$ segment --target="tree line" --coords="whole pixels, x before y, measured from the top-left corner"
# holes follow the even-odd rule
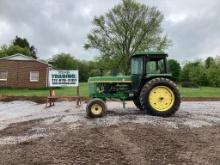
[[[220,58],[218,55],[216,58],[208,57],[204,60],[190,61],[181,66],[180,62],[174,59],[168,59],[168,64],[169,72],[172,73],[172,79],[177,82],[181,83],[182,82],[190,82],[198,84],[200,86],[207,86],[220,87]],[[59,69],[79,69],[79,78],[80,82],[87,82],[88,78],[94,76],[99,76],[101,73],[105,75],[112,75],[116,73],[119,74],[125,74],[121,69],[116,71],[114,67],[109,61],[104,58],[99,57],[93,60],[89,61],[84,60],[80,60],[68,53],[58,53],[60,54],[53,55],[51,60],[49,60],[53,67]],[[36,58],[37,58],[36,49],[33,45],[31,46],[30,45],[27,39],[16,36],[14,40],[8,45],[2,45],[0,48],[0,57],[3,57],[19,53]],[[35,49],[31,52],[31,47]],[[128,75],[130,70],[128,69]]]
[[[129,74],[130,70],[130,61],[131,55],[138,51],[161,51],[165,52],[172,42],[165,34],[161,25],[164,17],[162,13],[155,7],[147,6],[146,4],[140,3],[135,0],[123,0],[105,13],[99,16],[95,16],[92,23],[92,29],[88,34],[84,46],[85,49],[95,49],[99,51],[99,56],[94,60],[90,61],[80,60],[67,53],[62,53],[54,55],[51,60],[52,63],[55,68],[64,69],[79,69],[80,73],[80,81],[83,82],[87,81],[88,77],[99,75],[102,70],[103,74],[108,75],[117,73],[122,74]],[[179,62],[173,59],[168,60],[170,71],[173,76],[173,80],[179,82],[192,82],[199,85],[220,86],[220,71],[219,69],[220,65],[218,60],[208,56],[207,60],[201,61],[188,62],[181,67]],[[25,38],[16,37],[9,45],[4,45],[0,47],[0,57],[11,55],[16,53],[20,53],[37,59],[37,51],[35,47],[28,42]]]
[[[220,61],[219,56],[215,59],[212,57],[208,57],[206,60],[202,61],[203,60],[193,62],[189,62],[185,64],[181,71],[180,77],[180,81],[189,81],[194,82],[201,86],[207,86],[220,87]]]
[[[181,65],[177,60],[173,59],[168,59],[168,67],[169,71],[172,75],[172,80],[178,83],[187,82],[189,82],[194,83],[200,86],[207,86],[220,87],[220,58],[219,60],[217,56],[215,60],[213,57],[209,57],[204,60],[192,61],[186,62],[181,68]],[[105,63],[105,61],[99,59],[99,58],[92,61],[79,60],[75,58],[69,54],[63,53],[54,56],[53,57],[53,66],[58,68],[67,69],[79,69],[80,80],[81,82],[85,82],[89,79],[87,78],[94,76],[98,76],[102,74],[107,75],[114,75],[114,68],[109,69],[108,63]],[[119,72],[116,74],[120,75],[124,74],[123,72]]]

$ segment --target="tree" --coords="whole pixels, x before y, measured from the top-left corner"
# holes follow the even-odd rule
[[[29,50],[27,49],[29,48],[24,47],[26,48],[23,48],[17,45],[12,45],[6,46],[8,45],[2,45],[0,48],[0,57],[3,57],[13,55],[17,53],[19,53],[23,54],[27,56],[31,56],[31,54]]]
[[[89,63],[88,61],[80,60],[78,60],[78,64],[79,74],[79,78],[80,82],[87,82],[89,77],[90,72]]]
[[[182,69],[180,76],[180,81],[183,81],[181,82],[185,81],[189,81],[189,74],[190,68],[189,64],[185,64],[183,68]]]
[[[220,65],[218,64],[217,64],[218,62],[216,61],[216,64],[214,63],[209,67],[207,71],[207,75],[209,83],[210,86],[219,87],[220,87],[220,73],[219,75],[220,71]]]
[[[104,69],[104,67],[100,65],[100,61],[98,60],[92,60],[94,61],[90,61],[88,62],[89,70],[89,74],[87,80],[89,77],[100,76],[101,71],[100,70],[100,69]],[[97,67],[98,66],[100,67]]]
[[[12,41],[12,45],[22,47],[20,48],[25,48],[29,50],[29,54],[23,54],[25,55],[29,55],[30,53],[30,56],[36,59],[37,57],[36,55],[37,51],[35,47],[32,45],[31,47],[30,45],[26,38],[21,38],[17,36],[16,36],[14,40]]]
[[[181,76],[181,81],[189,81],[194,82],[200,85],[204,85],[204,86],[208,85],[207,72],[206,68],[205,67],[200,61],[195,61],[197,62],[190,62],[184,65],[183,69],[182,70],[180,78]]]
[[[54,55],[52,59],[53,63],[53,66],[59,69],[77,69],[78,67],[78,61],[73,57],[69,54],[67,53],[59,53],[61,54]]]
[[[4,44],[4,46],[3,44],[0,48],[0,58],[7,56],[9,56],[7,54],[7,50],[8,46]]]
[[[88,79],[90,71],[89,64],[89,62],[85,61],[81,61],[74,58],[74,57],[67,53],[59,53],[61,54],[54,55],[52,59],[53,66],[58,69],[74,70],[78,69],[79,71],[79,81],[82,82],[86,82]]]
[[[17,35],[14,40],[13,40],[11,44],[7,45],[5,45],[5,44],[0,47],[0,57],[3,57],[13,55],[17,53],[20,53],[24,55],[32,57],[36,59],[37,58],[36,54],[36,50],[34,46],[32,45],[31,47],[30,45],[27,40],[28,39],[18,37]]]
[[[181,67],[179,62],[173,59],[169,59],[168,62],[169,70],[172,74],[172,79],[175,81],[179,81],[180,74],[181,70]]]
[[[93,23],[93,28],[91,32],[87,35],[87,41],[84,46],[85,50],[86,49],[94,48],[99,50],[102,58],[106,59],[111,62],[114,61],[111,66],[117,68],[121,71],[126,74],[129,72],[129,64],[130,58],[132,54],[137,51],[145,51],[154,50],[161,51],[165,49],[169,45],[169,41],[165,35],[164,35],[161,27],[161,23],[163,19],[161,12],[154,7],[150,7],[132,0],[123,0],[122,3],[115,6],[108,12],[104,15],[99,16],[94,18]]]
[[[209,67],[215,63],[215,61],[213,57],[207,57],[207,59],[205,61],[205,66],[208,70]]]

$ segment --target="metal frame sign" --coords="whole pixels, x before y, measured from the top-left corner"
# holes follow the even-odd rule
[[[48,77],[49,82],[49,86],[51,87],[55,87],[68,86],[77,87],[79,83],[78,70],[49,70],[49,79]]]

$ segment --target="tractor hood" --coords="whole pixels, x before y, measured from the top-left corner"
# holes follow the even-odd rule
[[[98,76],[94,77],[90,77],[88,80],[89,83],[131,83],[131,76]]]

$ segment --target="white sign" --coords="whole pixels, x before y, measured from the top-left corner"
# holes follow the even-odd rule
[[[52,87],[70,86],[77,87],[78,85],[78,79],[79,81],[78,74],[78,70],[49,70],[49,86]]]

